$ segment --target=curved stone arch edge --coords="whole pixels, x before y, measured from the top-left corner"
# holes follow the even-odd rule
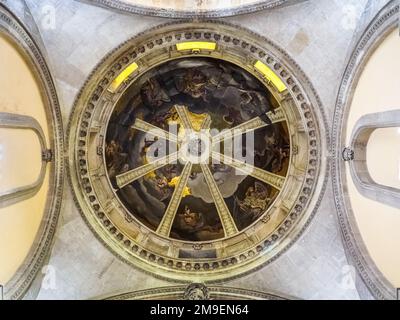
[[[271,291],[261,291],[245,289],[234,287],[214,285],[203,285],[207,290],[209,296],[205,299],[224,299],[229,298],[245,300],[300,300],[300,298]],[[185,299],[185,295],[190,287],[190,286],[172,286],[139,290],[117,293],[101,295],[96,297],[91,298],[88,300],[129,300],[156,299],[163,298],[180,300]]]
[[[183,10],[163,9],[130,4],[120,0],[78,0],[79,2],[90,4],[124,13],[161,17],[176,19],[189,18],[189,19],[204,18],[220,18],[253,13],[264,10],[268,10],[307,1],[308,0],[264,0],[251,4],[237,6],[236,8],[230,9],[208,10]]]
[[[208,284],[217,284],[244,277],[261,269],[273,262],[290,249],[295,242],[301,237],[312,222],[324,197],[329,176],[330,159],[329,155],[330,151],[329,145],[330,137],[327,118],[321,101],[313,85],[302,69],[293,59],[290,55],[272,41],[242,26],[223,21],[211,20],[203,20],[199,23],[186,19],[176,21],[163,23],[145,30],[129,38],[106,54],[97,64],[92,70],[81,87],[75,98],[67,127],[67,150],[71,149],[71,139],[73,119],[80,113],[83,106],[79,103],[86,93],[95,88],[95,84],[103,77],[105,72],[102,68],[105,64],[115,62],[119,57],[121,51],[125,50],[131,46],[133,42],[143,42],[149,38],[149,34],[153,33],[159,29],[170,30],[167,28],[175,28],[190,23],[193,27],[206,28],[205,24],[216,26],[220,25],[236,29],[243,32],[256,43],[265,43],[260,46],[265,48],[266,43],[272,54],[279,58],[279,62],[286,61],[285,66],[291,73],[295,74],[298,82],[302,84],[304,91],[308,93],[308,97],[315,108],[319,123],[317,123],[321,136],[321,157],[319,182],[316,187],[318,196],[314,196],[313,200],[308,206],[308,215],[305,217],[306,221],[297,233],[296,237],[291,238],[284,246],[279,253],[265,263],[256,266],[249,271],[245,272],[222,279],[204,281]],[[155,278],[173,283],[191,283],[187,280],[178,280],[169,278],[144,269],[134,264],[113,250],[113,245],[108,243],[99,236],[96,231],[87,219],[79,203],[78,197],[73,187],[73,179],[76,179],[75,174],[72,169],[73,157],[67,152],[66,161],[70,170],[67,170],[68,182],[71,192],[73,196],[73,200],[87,226],[95,236],[97,240],[101,243],[116,257],[136,270]]]
[[[51,177],[50,182],[48,196],[45,208],[45,213],[41,222],[32,246],[24,261],[13,276],[4,286],[4,299],[22,299],[31,285],[33,281],[38,275],[50,252],[53,242],[61,206],[63,189],[64,171],[64,160],[63,152],[64,140],[61,114],[59,102],[55,85],[44,56],[36,42],[25,27],[23,22],[17,17],[4,5],[0,3],[0,31],[12,40],[24,54],[27,58],[30,65],[34,70],[36,79],[40,84],[40,90],[46,109],[49,126],[54,136],[49,136],[50,144],[49,146],[53,153],[53,159],[50,163],[50,169],[49,173]]]
[[[332,152],[333,158],[331,170],[334,197],[346,255],[349,261],[356,269],[362,280],[375,299],[396,299],[396,289],[386,278],[377,267],[375,263],[370,256],[357,226],[349,201],[343,194],[346,189],[346,185],[342,178],[345,173],[345,164],[342,160],[342,150],[345,146],[345,138],[346,132],[344,125],[348,115],[355,88],[362,73],[363,68],[367,63],[372,55],[389,33],[398,28],[398,18],[400,10],[400,6],[396,0],[392,0],[385,5],[366,28],[355,47],[344,72],[338,92],[332,128]]]

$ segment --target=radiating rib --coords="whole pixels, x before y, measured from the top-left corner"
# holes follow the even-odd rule
[[[268,112],[262,116],[256,117],[241,124],[232,128],[223,131],[214,136],[212,139],[213,145],[219,142],[225,138],[232,138],[235,136],[243,134],[247,132],[256,130],[257,129],[262,128],[269,125],[280,122],[285,121],[285,116],[281,106],[273,111]],[[267,117],[267,119],[263,120],[262,117]]]
[[[191,162],[187,162],[184,167],[179,178],[179,180],[175,188],[168,206],[160,223],[158,227],[156,232],[161,235],[165,236],[169,236],[172,225],[178,208],[180,204],[182,198],[183,192],[186,186],[191,172],[192,166]]]
[[[151,172],[160,168],[166,165],[177,161],[179,153],[175,152],[171,154],[149,163],[116,176],[116,181],[119,188],[121,188]]]
[[[132,126],[132,128],[136,129],[163,139],[171,141],[177,143],[178,139],[178,137],[174,134],[166,131],[147,122],[143,120],[137,118]]]
[[[211,119],[210,115],[207,114],[205,119],[203,121],[201,125],[200,131],[201,130],[206,130],[210,128],[211,123]]]
[[[179,105],[175,105],[175,108],[182,122],[183,126],[185,130],[194,130],[192,124],[186,107],[184,106]]]
[[[238,231],[234,221],[230,212],[221,193],[207,164],[200,164],[203,173],[216,207],[218,213],[224,230],[226,236],[231,236],[237,233]]]
[[[220,153],[214,152],[212,154],[212,158],[218,161],[241,171],[269,185],[270,185],[279,190],[281,190],[285,181],[285,177],[269,172],[233,158]]]

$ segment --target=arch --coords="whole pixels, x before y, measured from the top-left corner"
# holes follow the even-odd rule
[[[34,116],[30,116],[28,111],[37,110],[33,108],[23,111],[8,105],[2,105],[1,114],[0,126],[10,129],[35,131],[39,139],[42,154],[37,155],[42,160],[41,168],[38,180],[32,185],[9,191],[2,195],[1,202],[2,217],[15,218],[7,214],[8,210],[24,213],[14,207],[25,204],[35,198],[38,187],[43,200],[43,210],[31,212],[32,208],[26,213],[31,216],[35,213],[37,217],[36,229],[32,230],[32,239],[21,253],[20,262],[16,261],[6,278],[3,288],[4,299],[22,299],[26,292],[39,272],[50,250],[58,219],[62,195],[64,167],[63,158],[63,136],[61,115],[56,90],[44,57],[33,37],[28,34],[24,26],[16,16],[4,5],[0,3],[0,33],[9,47],[17,53],[19,59],[23,62],[24,70],[28,70],[36,86],[37,97],[36,101],[40,100],[43,110],[39,125],[39,120]],[[23,227],[23,220],[11,225]],[[10,235],[16,237],[18,233],[8,229]],[[13,240],[9,239],[8,244],[14,245]],[[15,74],[16,78],[22,74]],[[4,92],[5,97],[8,92]],[[5,259],[2,263],[7,263]]]

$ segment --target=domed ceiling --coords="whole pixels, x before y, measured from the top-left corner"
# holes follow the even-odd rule
[[[325,149],[323,130],[318,124],[324,119],[319,112],[318,101],[307,81],[303,84],[296,78],[303,75],[290,59],[278,60],[274,46],[260,47],[255,36],[228,25],[209,23],[205,27],[189,24],[168,25],[130,40],[107,57],[95,71],[76,102],[70,129],[70,175],[76,198],[89,225],[105,244],[119,257],[157,276],[184,281],[209,281],[235,277],[270,261],[295,240],[308,223],[317,204],[323,183],[318,183],[326,168],[320,161]],[[242,41],[235,37],[239,30]]]
[[[116,194],[131,214],[152,230],[161,232],[173,238],[188,241],[205,241],[219,239],[247,228],[271,207],[283,185],[288,169],[290,153],[290,139],[284,115],[278,103],[261,82],[244,70],[226,61],[203,58],[187,58],[174,60],[157,67],[142,76],[125,93],[111,115],[106,136],[106,163],[109,178],[117,190]],[[233,152],[255,167],[250,173],[237,171],[237,163],[217,158],[228,153],[231,158]],[[228,140],[223,141],[224,135],[231,135],[245,125],[254,130],[235,138],[242,145],[227,146]],[[169,132],[168,139],[161,139],[157,131],[164,130]],[[218,205],[215,201],[223,196],[227,205]],[[170,215],[175,217],[170,222],[164,219]],[[216,185],[219,189],[219,194],[214,194]],[[221,142],[227,144],[221,151]],[[224,223],[225,214],[229,219]],[[151,133],[153,126],[155,136]]]

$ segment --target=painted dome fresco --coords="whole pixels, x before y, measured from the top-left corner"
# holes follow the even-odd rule
[[[168,25],[153,36],[131,40],[108,57],[112,63],[104,69],[100,66],[77,102],[78,109],[74,115],[70,140],[72,183],[84,217],[99,237],[108,244],[113,252],[135,265],[164,277],[184,280],[194,276],[206,280],[230,277],[248,271],[280,254],[288,239],[300,233],[311,217],[317,178],[324,171],[320,165],[321,147],[320,128],[315,121],[320,115],[313,105],[312,91],[303,91],[291,70],[275,60],[272,48],[257,48],[253,38],[244,31],[242,42],[233,36],[233,27],[221,26],[224,32],[215,32],[215,24],[211,23],[201,29],[188,30],[185,25]]]

